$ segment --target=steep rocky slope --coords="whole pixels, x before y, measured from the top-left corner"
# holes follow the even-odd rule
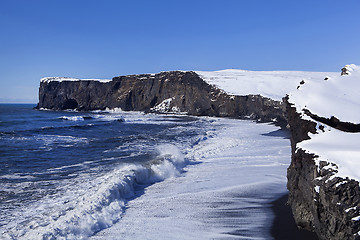
[[[110,81],[101,82],[96,80],[56,79],[46,78],[41,81],[39,92],[39,103],[37,108],[44,108],[56,110],[74,109],[79,110],[90,110],[110,108],[121,108],[122,110],[149,111],[164,113],[170,112],[183,113],[198,116],[204,115],[211,116],[254,119],[264,121],[271,121],[286,122],[284,111],[284,106],[281,101],[277,101],[258,95],[237,96],[228,94],[216,87],[205,82],[197,73],[193,72],[174,71],[172,72],[163,72],[156,74],[152,74],[134,75],[115,77]]]
[[[327,78],[320,82],[307,82],[296,91],[290,94],[286,101],[288,117],[291,133],[292,159],[291,164],[288,169],[288,177],[289,201],[298,226],[316,232],[320,239],[338,240],[343,239],[360,239],[360,202],[359,173],[360,150],[359,146],[360,140],[359,127],[359,94],[352,89],[357,89],[359,78],[359,68],[355,66],[347,66],[344,70],[353,76],[339,76],[335,78]]]

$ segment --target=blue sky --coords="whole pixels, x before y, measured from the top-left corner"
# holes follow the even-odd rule
[[[319,0],[315,1],[239,0],[190,0],[154,0],[140,1],[104,0],[100,1],[80,0],[0,0],[0,102],[37,102],[37,94],[40,77],[57,76],[84,78],[110,78],[121,75],[144,73],[151,73],[170,70],[218,70],[232,68],[251,70],[292,70],[315,71],[339,71],[343,65],[351,63],[360,64],[360,0],[347,1]]]

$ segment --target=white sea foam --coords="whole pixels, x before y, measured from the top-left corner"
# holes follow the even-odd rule
[[[123,164],[104,174],[94,168],[73,178],[63,180],[57,185],[56,179],[42,183],[57,186],[56,192],[22,209],[17,209],[16,215],[2,227],[2,237],[6,239],[86,239],[90,237],[97,239],[207,239],[219,237],[231,237],[227,233],[241,229],[244,239],[269,239],[267,230],[271,222],[271,212],[267,207],[269,202],[279,194],[286,192],[286,168],[290,158],[289,140],[278,137],[270,137],[262,134],[277,130],[275,126],[235,120],[204,117],[197,124],[206,125],[208,130],[204,136],[194,135],[199,140],[190,147],[188,140],[179,141],[177,146],[164,142],[154,146],[155,152],[153,160],[142,164]],[[131,121],[139,121],[167,124],[179,120],[175,117],[133,113],[125,113],[125,118]],[[59,143],[72,144],[85,143],[89,140],[69,136],[39,135],[38,141],[48,142],[48,146]],[[191,124],[183,123],[167,130],[179,135],[186,128],[196,127]],[[25,189],[36,189],[38,183],[29,182],[23,183],[16,194]],[[64,170],[60,167],[47,170],[48,174]],[[79,165],[75,164],[67,167],[86,165],[86,162]],[[112,161],[105,158],[98,161]],[[143,193],[143,186],[148,186]]]
[[[120,108],[118,107],[114,108],[110,108],[106,107],[105,110],[94,110],[91,112],[96,113],[124,113],[124,111]]]
[[[11,180],[26,179],[31,180],[35,178],[34,176],[30,175],[25,175],[17,173],[12,174],[4,175],[0,176],[0,179],[13,179]]]
[[[62,116],[58,118],[60,119],[72,121],[84,121],[84,117],[82,116]]]
[[[106,121],[125,121],[125,119],[121,113],[121,115],[117,114],[96,114],[98,115],[93,115],[91,116],[92,118],[101,120]]]
[[[184,168],[186,172],[175,178],[169,178],[148,187],[143,195],[131,201],[126,204],[126,214],[115,225],[96,234],[91,239],[230,239],[271,239],[269,231],[272,220],[272,214],[269,208],[269,203],[280,195],[286,193],[286,169],[290,161],[290,151],[289,140],[282,137],[272,137],[265,134],[277,130],[277,127],[266,124],[255,124],[251,122],[225,119],[214,119],[208,133],[193,147],[186,150],[185,158],[192,163]]]
[[[19,229],[19,225],[11,227],[13,223],[9,223],[8,229],[2,233],[5,238],[26,239],[86,239],[98,231],[111,226],[123,216],[127,199],[136,196],[136,186],[145,184],[149,184],[169,178],[179,176],[182,168],[185,162],[184,157],[176,146],[169,144],[165,144],[157,146],[157,157],[149,164],[144,165],[136,164],[130,164],[124,165],[102,176],[97,177],[89,182],[87,179],[92,177],[85,174],[74,180],[68,180],[73,182],[66,187],[65,191],[58,195],[52,196],[41,200],[24,210],[18,218],[19,222],[23,218],[24,222],[20,225],[22,229]],[[17,228],[15,232],[13,228]]]
[[[113,109],[107,108],[106,107],[105,112],[114,113],[123,113],[124,112],[121,108],[117,107],[115,108],[111,108]]]
[[[44,134],[46,135],[40,135],[33,137],[10,137],[9,139],[17,141],[36,141],[42,143],[42,145],[40,148],[49,150],[49,149],[55,145],[59,146],[68,147],[73,146],[77,144],[84,144],[88,143],[88,139],[84,137],[78,137],[59,135],[50,135]]]
[[[178,114],[168,114],[160,115],[152,113],[137,112],[133,111],[134,112],[128,112],[120,110],[116,110],[112,109],[115,111],[110,110],[100,111],[94,111],[94,113],[99,113],[99,114],[91,115],[92,117],[96,119],[100,119],[106,121],[119,121],[135,123],[140,124],[162,124],[173,123],[172,120],[177,120]],[[102,113],[109,113],[107,114],[101,114]]]
[[[45,108],[44,109],[43,107],[38,110],[42,111],[53,111],[51,109]]]
[[[161,164],[152,164],[151,166],[151,170],[155,177],[161,180],[172,177],[176,177],[180,175],[181,168],[182,169],[185,165],[185,160],[184,156],[180,151],[175,145],[167,144],[162,144],[157,147],[157,149],[159,156],[158,158],[160,158],[162,162]]]
[[[86,138],[82,137],[78,137],[62,135],[40,135],[36,137],[33,137],[37,140],[45,141],[43,142],[47,145],[48,145],[56,143],[85,143],[89,140]]]

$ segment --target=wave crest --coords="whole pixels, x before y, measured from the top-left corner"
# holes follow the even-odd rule
[[[186,164],[186,160],[181,152],[175,145],[169,144],[161,144],[156,149],[156,155],[153,160],[145,164],[127,164],[105,175],[93,180],[85,186],[78,187],[76,195],[70,189],[58,199],[49,199],[39,203],[35,208],[31,209],[29,215],[33,218],[27,222],[22,231],[17,231],[13,233],[10,231],[5,233],[9,238],[22,239],[85,239],[97,232],[112,225],[121,219],[125,211],[126,202],[130,199],[138,196],[137,190],[155,182],[161,181],[167,178],[179,176],[183,168]]]

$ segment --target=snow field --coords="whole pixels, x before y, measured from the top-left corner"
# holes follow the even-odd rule
[[[295,103],[298,112],[300,113],[304,109],[310,110],[310,112],[319,116],[329,118],[333,116],[344,122],[360,123],[360,98],[360,67],[352,64],[348,66],[349,70],[349,75],[345,75],[341,76],[339,72],[334,76],[331,77],[324,75],[322,79],[310,80],[307,81],[296,90],[296,89],[291,90],[289,97],[289,102]],[[323,79],[327,78],[327,80]]]
[[[265,97],[280,101],[290,92],[297,88],[297,87],[303,79],[304,81],[320,79],[323,80],[325,76],[329,76],[333,77],[340,74],[339,73],[327,72],[315,72],[293,71],[252,71],[232,69],[226,69],[228,70],[214,71],[195,71],[208,83],[214,85],[232,95],[240,95],[259,94]]]
[[[303,109],[308,109],[314,114],[322,117],[329,118],[333,116],[344,122],[350,122],[356,124],[360,124],[360,67],[353,64],[345,66],[348,74],[341,76],[340,73],[333,77],[325,76],[328,80],[306,81],[299,89],[292,91],[289,95],[289,102],[295,104],[298,113],[302,113],[302,118],[315,121],[303,113]],[[360,182],[360,150],[359,146],[360,140],[360,133],[355,133],[343,132],[328,126],[323,130],[318,129],[316,134],[309,134],[311,139],[303,141],[296,146],[309,152],[318,155],[317,162],[324,161],[337,165],[331,167],[337,172],[334,176],[353,179]],[[318,122],[318,126],[324,124]]]

